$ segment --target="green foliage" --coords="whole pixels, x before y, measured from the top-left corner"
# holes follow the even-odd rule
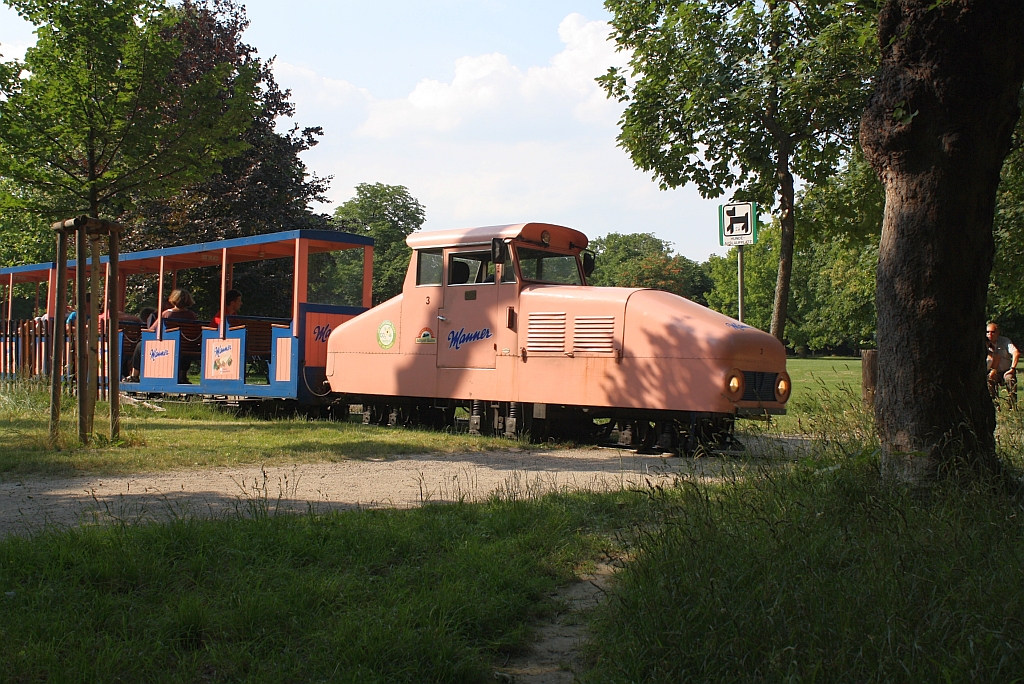
[[[826,351],[852,353],[861,348],[874,346],[876,315],[874,306],[875,276],[885,194],[881,184],[859,150],[855,150],[839,173],[806,189],[798,198],[801,233],[795,244],[795,261],[788,313],[790,320],[786,330],[786,343],[797,351]],[[759,245],[745,247],[745,322],[767,331],[770,320],[777,270],[779,231],[777,223],[762,230]],[[737,305],[736,258],[734,248],[727,257],[712,257],[707,265],[714,284],[708,298],[711,307],[735,317]]]
[[[663,189],[694,183],[703,196],[713,199],[736,187],[735,199],[756,201],[765,207],[773,207],[777,195],[783,238],[779,244],[778,292],[774,304],[772,333],[783,339],[793,273],[795,222],[793,173],[812,183],[828,177],[851,146],[878,59],[874,37],[878,0],[673,0],[651,3],[640,0],[608,0],[605,5],[613,14],[613,35],[619,47],[631,53],[629,70],[614,67],[598,79],[610,95],[628,104],[620,120],[619,141],[638,168],[651,172]]]
[[[425,219],[425,208],[409,192],[404,186],[392,186],[379,183],[361,183],[356,188],[356,196],[339,206],[334,213],[335,224],[344,231],[371,236],[375,241],[374,251],[373,304],[378,304],[399,294],[402,290],[412,251],[406,246],[405,237],[420,229]]]
[[[1024,118],[1017,125],[1013,150],[1004,163],[998,194],[993,230],[995,242],[995,255],[988,296],[989,319],[999,321],[1003,332],[1019,344],[1024,341]]]
[[[274,514],[273,492],[268,499],[264,488],[238,506],[248,516],[217,522],[183,514],[171,523],[50,529],[31,538],[10,537],[0,542],[0,679],[7,681],[215,681],[395,683],[406,682],[483,682],[492,678],[492,665],[527,645],[533,621],[556,608],[549,593],[572,577],[573,567],[615,544],[607,539],[613,531],[642,520],[647,507],[645,497],[627,494],[562,494],[537,498],[522,490],[482,504],[429,505],[412,510],[373,510],[299,516]]]
[[[606,286],[652,288],[671,292],[706,305],[705,295],[711,287],[711,281],[702,265],[674,253],[670,242],[663,241],[648,233],[621,234],[611,233],[606,236],[591,241],[590,246],[597,258],[595,270],[588,280],[591,285]]]
[[[49,225],[37,215],[16,207],[0,208],[0,267],[12,266],[52,261],[55,257],[55,235],[50,229]]]
[[[36,27],[37,43],[27,51],[24,63],[3,63],[4,78],[0,86],[0,174],[13,182],[5,202],[34,209],[47,217],[60,219],[85,211],[94,216],[114,202],[128,203],[132,198],[165,195],[188,184],[202,180],[218,169],[220,161],[246,148],[239,135],[253,119],[256,73],[225,61],[206,65],[182,59],[182,44],[173,34],[181,12],[148,0],[98,0],[62,2],[51,0],[4,0]]]
[[[298,229],[329,227],[327,217],[310,212],[309,202],[324,201],[329,179],[309,175],[299,155],[317,144],[322,129],[314,127],[283,126],[283,119],[294,115],[294,106],[275,81],[271,62],[259,59],[256,49],[241,41],[248,24],[243,7],[230,0],[216,0],[210,3],[185,1],[177,9],[181,18],[169,32],[182,46],[180,61],[191,65],[192,75],[202,74],[220,64],[230,64],[235,71],[254,74],[258,100],[250,123],[237,139],[243,150],[221,162],[219,171],[203,181],[186,186],[178,192],[135,204],[119,217],[130,226],[125,242],[125,250],[142,250],[154,246],[169,247]],[[291,317],[292,259],[280,259],[239,264],[234,268],[234,286],[245,294],[245,314]],[[193,292],[200,314],[209,318],[219,307],[220,279],[216,268],[179,272],[179,284]],[[130,294],[135,306],[156,301],[156,279],[132,283]],[[339,302],[349,303],[343,293]],[[351,286],[345,280],[338,287]],[[321,303],[336,303],[325,298]]]
[[[778,268],[778,257],[780,234],[777,225],[760,227],[758,244],[744,246],[744,323],[767,331],[770,325]],[[707,296],[709,307],[734,318],[738,316],[738,278],[736,248],[732,248],[726,257],[710,255],[706,267],[713,286]],[[800,265],[798,261],[798,274]]]
[[[718,197],[729,187],[742,186],[741,195],[770,207],[779,186],[780,159],[790,158],[795,173],[812,182],[828,175],[851,142],[868,94],[869,81],[877,62],[875,31],[876,0],[835,1],[805,0],[675,0],[650,4],[635,0],[609,0],[605,5],[613,14],[613,35],[620,48],[631,51],[630,70],[611,69],[599,80],[609,95],[629,104],[622,118],[619,140],[639,168],[652,172],[664,188],[694,183],[705,197]]]
[[[663,508],[662,526],[641,538],[635,561],[622,571],[617,592],[600,609],[592,655],[598,664],[585,682],[908,682],[1015,681],[1024,666],[1024,642],[1015,625],[1024,607],[1024,578],[1019,557],[1024,538],[1018,500],[994,493],[991,487],[949,485],[921,497],[881,482],[871,450],[836,460],[804,461],[793,467],[764,468],[760,473],[742,472],[718,485],[688,477],[666,492],[652,493]]]

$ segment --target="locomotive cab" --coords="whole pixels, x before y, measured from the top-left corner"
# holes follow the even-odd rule
[[[531,223],[463,230],[416,233],[406,240],[413,251],[402,294],[335,329],[328,342],[327,376],[332,390],[372,407],[367,421],[452,423],[456,405],[470,411],[470,429],[514,434],[527,430],[535,437],[556,434],[584,437],[619,426],[619,436],[688,450],[709,435],[731,435],[732,420],[739,412],[782,413],[789,393],[784,347],[773,337],[676,295],[647,289],[593,287],[585,281],[594,264],[583,233],[552,224]]]

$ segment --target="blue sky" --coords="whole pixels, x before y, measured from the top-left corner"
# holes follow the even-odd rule
[[[244,38],[265,57],[276,56],[275,74],[282,88],[291,88],[298,124],[324,127],[322,142],[303,156],[311,172],[332,177],[329,204],[313,208],[325,212],[354,195],[354,186],[362,181],[405,185],[427,208],[426,230],[541,220],[571,226],[594,238],[609,232],[648,232],[673,243],[680,254],[702,261],[712,252],[723,253],[717,238],[717,200],[703,200],[692,187],[662,192],[648,175],[635,169],[615,141],[621,105],[607,100],[592,80],[612,65],[626,61],[608,40],[608,14],[598,0],[461,0],[349,2],[251,0],[245,3],[251,24]],[[30,27],[6,7],[0,9],[0,52],[7,58],[20,56],[33,39]]]

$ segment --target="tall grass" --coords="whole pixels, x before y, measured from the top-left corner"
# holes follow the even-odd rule
[[[681,475],[673,486],[648,492],[661,524],[641,531],[634,559],[620,574],[618,586],[595,620],[588,682],[843,682],[1022,681],[1024,668],[1024,508],[1021,501],[979,478],[943,483],[926,494],[897,488],[881,480],[871,414],[861,405],[859,393],[841,387],[823,388],[801,408],[801,425],[811,444],[806,456],[792,464],[768,462],[755,472],[739,470],[716,482]],[[1022,461],[1024,412],[1001,412],[998,433],[1000,454],[1011,463]]]

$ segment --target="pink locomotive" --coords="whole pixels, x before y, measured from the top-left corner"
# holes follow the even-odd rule
[[[617,426],[620,443],[664,451],[690,453],[700,444],[730,441],[736,415],[783,413],[791,388],[783,345],[772,336],[681,297],[650,289],[593,287],[585,283],[595,263],[586,236],[574,229],[540,223],[415,233],[406,240],[413,251],[402,294],[338,326],[328,339],[326,374],[332,391],[364,404],[365,422],[453,425],[458,407],[466,408],[471,433],[606,439]]]

